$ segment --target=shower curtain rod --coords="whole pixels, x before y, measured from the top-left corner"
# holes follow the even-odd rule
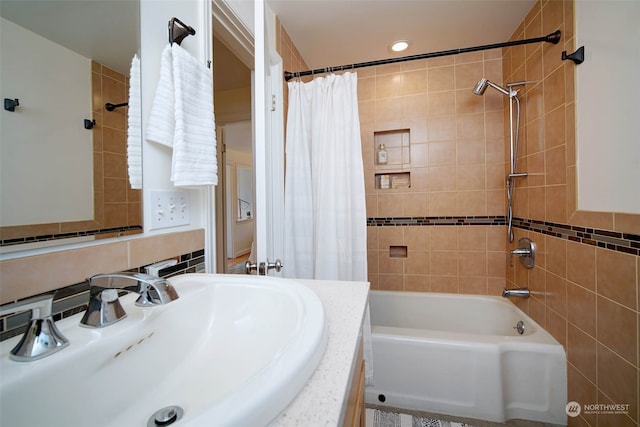
[[[284,77],[287,82],[293,78],[311,75],[320,74],[353,69],[394,63],[445,56],[491,49],[505,47],[541,42],[547,42],[557,44],[560,40],[562,31],[558,30],[545,36],[534,38],[472,47],[435,52],[373,61],[337,66],[294,72],[284,71]]]

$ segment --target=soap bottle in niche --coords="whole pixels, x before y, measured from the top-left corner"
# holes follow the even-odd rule
[[[384,144],[380,144],[378,149],[377,156],[377,163],[381,165],[387,164],[387,152]]]
[[[388,175],[381,175],[380,178],[380,189],[389,189],[390,187],[390,176]]]

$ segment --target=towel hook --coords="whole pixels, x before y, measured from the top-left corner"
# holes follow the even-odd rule
[[[173,17],[168,21],[169,37],[169,43],[171,44],[176,43],[180,45],[183,39],[190,35],[195,35],[196,31],[192,27],[185,24],[182,21],[175,17]]]
[[[110,103],[106,103],[105,105],[105,109],[108,111],[113,111],[118,108],[123,107],[128,107],[128,103],[126,102],[124,103],[114,104]]]
[[[6,111],[15,112],[16,107],[20,105],[19,103],[19,99],[13,99],[5,98],[4,101],[4,108]]]

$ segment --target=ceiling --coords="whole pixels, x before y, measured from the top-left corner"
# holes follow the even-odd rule
[[[309,67],[318,68],[403,56],[503,42],[509,38],[536,0],[268,0],[273,12],[277,15]],[[2,15],[21,25],[60,43],[88,57],[93,58],[122,72],[128,71],[131,56],[137,51],[137,20],[138,2],[133,0],[3,0],[0,4]],[[249,71],[227,52],[221,52],[231,66],[217,77],[216,86],[220,89],[237,88]],[[400,39],[411,40],[410,48],[400,54],[389,51],[389,43]]]
[[[401,56],[413,55],[504,42],[506,42],[537,0],[267,0],[273,11],[277,15],[305,61],[310,68],[322,68]],[[401,53],[393,53],[389,48],[390,43],[402,39],[411,41],[409,49]]]
[[[139,40],[139,0],[0,0],[0,15],[16,24],[69,49],[87,58],[91,58],[124,74],[128,74],[133,55],[138,52]]]
[[[219,91],[231,90],[249,87],[251,86],[251,71],[220,41],[215,36],[213,42],[214,90]]]

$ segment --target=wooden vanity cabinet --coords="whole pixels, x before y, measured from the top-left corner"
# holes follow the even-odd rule
[[[363,357],[363,344],[362,337],[359,341],[355,359],[355,364],[350,381],[351,386],[347,398],[347,405],[343,425],[343,427],[365,427],[365,400],[364,391],[365,365]]]

